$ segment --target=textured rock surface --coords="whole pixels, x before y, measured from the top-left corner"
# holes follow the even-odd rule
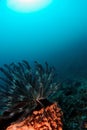
[[[23,121],[19,123],[15,123],[8,127],[6,130],[62,130],[63,125],[62,124],[62,118],[61,120],[62,116],[62,112],[60,108],[58,107],[57,103],[55,103],[51,105],[46,107],[45,109],[43,108],[37,111],[33,111],[32,115],[28,117],[28,118]]]
[[[61,108],[62,108],[64,121],[63,124],[63,126],[64,130],[87,130],[87,80],[85,79],[76,79],[74,80],[68,80],[65,82],[63,84],[60,88],[58,92],[58,100],[57,100]]]

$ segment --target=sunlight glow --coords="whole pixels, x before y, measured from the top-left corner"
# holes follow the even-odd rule
[[[21,12],[30,12],[39,10],[46,7],[47,6],[53,1],[51,0],[7,0],[7,4],[8,8],[12,9],[13,10]]]

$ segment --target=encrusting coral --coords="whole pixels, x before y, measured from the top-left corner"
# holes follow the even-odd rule
[[[51,102],[55,102],[56,94],[59,91],[57,91],[60,85],[60,83],[58,82],[54,82],[55,72],[55,71],[54,67],[49,67],[47,63],[45,63],[45,67],[44,67],[36,61],[35,62],[35,69],[32,69],[28,62],[24,60],[23,61],[15,64],[16,63],[13,63],[9,65],[5,64],[4,67],[1,67],[0,70],[4,75],[0,77],[1,82],[0,83],[0,110],[1,112],[0,121],[2,120],[13,119],[22,121],[23,120],[33,112],[38,106],[39,105],[40,107],[46,109],[43,107],[47,106],[47,102],[45,101]],[[2,130],[6,129],[4,128],[2,128]],[[20,116],[20,120],[19,118]],[[55,130],[57,130],[56,128]]]

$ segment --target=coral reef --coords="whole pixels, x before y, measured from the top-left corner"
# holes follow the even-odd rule
[[[58,107],[57,103],[55,103],[51,105],[46,107],[45,109],[43,108],[42,108],[38,111],[33,111],[32,115],[30,116],[25,120],[19,123],[17,123],[13,124],[6,129],[7,130],[15,130],[13,129],[18,130],[62,130],[62,123],[61,119],[62,115],[61,109]]]
[[[44,67],[36,61],[35,62],[35,67],[33,70],[27,61],[23,60],[24,61],[14,64],[16,63],[13,63],[9,65],[5,64],[4,67],[1,67],[0,70],[1,71],[3,75],[0,78],[0,108],[1,114],[0,119],[1,123],[3,119],[5,121],[8,119],[12,121],[15,119],[15,121],[17,120],[23,120],[30,114],[31,114],[34,109],[39,105],[44,108],[46,104],[45,99],[50,102],[56,101],[55,100],[60,84],[61,83],[55,82],[54,83],[55,75],[55,71],[54,67],[49,67],[47,63],[45,63],[45,67]],[[20,119],[19,118],[20,116]]]
[[[7,128],[7,130],[14,130],[12,129],[19,130],[23,129],[26,130],[30,128],[30,129],[35,130],[33,129],[42,130],[44,129],[49,130],[62,130],[62,125],[64,129],[65,130],[87,130],[87,80],[85,79],[67,79],[60,83],[56,82],[55,75],[55,68],[49,66],[46,62],[44,68],[42,65],[35,61],[35,67],[33,70],[32,68],[27,61],[23,61],[19,63],[13,63],[9,65],[5,64],[4,67],[0,67],[1,74],[2,74],[0,78],[0,116],[0,130],[6,130],[6,127],[12,123],[12,122],[16,122]],[[62,118],[62,110],[63,112],[63,126],[61,120]],[[16,129],[17,124],[19,126],[22,124],[24,125],[22,127],[17,127]],[[54,103],[57,102],[57,104]]]
[[[63,112],[64,124],[64,130],[87,130],[87,80],[85,79],[78,79],[80,80],[74,79],[76,80],[68,80],[64,81],[60,88],[59,87],[58,96],[57,94],[58,98],[57,100],[61,107]]]

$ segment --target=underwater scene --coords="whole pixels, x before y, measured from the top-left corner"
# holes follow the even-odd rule
[[[0,130],[87,130],[87,0],[0,0]]]

